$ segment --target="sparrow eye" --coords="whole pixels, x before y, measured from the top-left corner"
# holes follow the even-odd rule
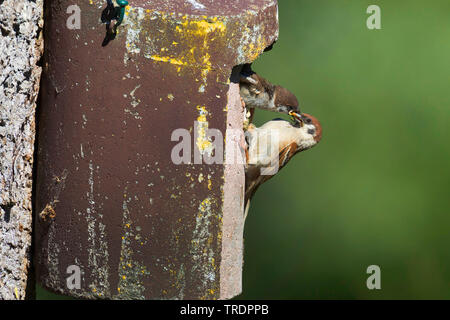
[[[315,134],[315,130],[313,129],[308,129],[307,133],[308,131],[308,134],[314,135]]]
[[[308,124],[309,124],[313,121],[309,118],[305,118],[304,121]]]

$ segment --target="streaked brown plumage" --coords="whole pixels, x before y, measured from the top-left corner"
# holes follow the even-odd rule
[[[271,83],[251,70],[250,65],[246,64],[241,71],[240,82],[240,94],[245,104],[245,107],[250,110],[251,116],[253,116],[254,108],[263,109],[288,114],[291,110],[300,114],[298,101],[295,95],[285,88]]]
[[[307,114],[303,114],[296,119],[294,124],[288,121],[280,119],[271,120],[258,128],[251,124],[247,130],[246,137],[248,148],[247,159],[248,159],[245,172],[245,202],[246,206],[245,213],[245,218],[247,215],[250,201],[257,190],[262,184],[274,176],[275,172],[271,174],[264,174],[263,170],[268,167],[272,163],[278,163],[278,171],[282,169],[297,153],[311,148],[317,144],[321,139],[322,135],[322,128],[319,121],[313,116]],[[277,150],[272,149],[277,148]]]

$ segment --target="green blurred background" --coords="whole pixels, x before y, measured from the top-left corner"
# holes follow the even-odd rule
[[[314,148],[298,155],[275,177],[260,188],[253,199],[245,231],[245,258],[242,299],[349,299],[396,298],[413,299],[450,298],[450,5],[450,1],[390,1],[332,0],[308,1],[280,0],[279,4],[280,36],[272,51],[265,53],[254,65],[254,69],[269,79],[295,92],[301,103],[302,111],[313,114],[321,121],[324,130],[322,142]],[[381,267],[381,290],[368,290],[366,286],[366,268],[373,263]],[[381,7],[381,30],[369,30],[366,26],[366,9],[372,3]],[[277,116],[268,112],[257,112],[256,124],[260,124]]]
[[[280,36],[273,50],[262,55],[254,64],[253,69],[273,82],[285,86],[296,94],[304,111],[320,119],[324,130],[322,142],[313,149],[298,155],[276,176],[259,189],[253,200],[246,224],[243,292],[238,299],[450,299],[450,40],[450,0],[437,1],[281,0],[279,4]],[[367,7],[372,4],[380,5],[382,30],[370,30],[366,28]],[[381,267],[381,290],[368,290],[366,286],[366,268],[373,264]],[[255,121],[257,126],[279,115],[258,110]],[[38,290],[38,299],[55,298],[52,294]]]

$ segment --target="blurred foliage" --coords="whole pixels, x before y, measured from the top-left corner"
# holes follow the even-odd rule
[[[254,71],[294,92],[300,100],[302,110],[319,118],[324,130],[322,142],[314,148],[298,155],[276,176],[259,189],[252,202],[245,229],[245,255],[243,293],[239,298],[250,299],[413,299],[450,298],[450,93],[450,1],[389,1],[331,0],[309,1],[280,0],[279,4],[280,36],[272,50],[262,55],[254,64]],[[369,30],[366,26],[366,9],[372,3],[381,7],[382,30]],[[381,267],[381,290],[368,290],[366,286],[366,269],[371,263]],[[255,122],[259,125],[279,115],[258,111]]]
[[[253,199],[245,231],[245,256],[242,299],[450,299],[450,130],[450,15],[449,0],[419,1],[399,1],[323,0],[317,1],[279,0],[280,37],[273,49],[260,57],[254,64],[254,70],[275,83],[285,86],[298,96],[303,111],[319,117],[324,129],[323,139],[318,146],[297,156],[275,177],[261,187]],[[382,30],[368,30],[366,26],[366,9],[371,3],[381,6]],[[366,268],[373,264],[381,266],[381,290],[368,290],[366,286]],[[280,115],[258,110],[255,122],[259,125]],[[38,297],[43,299],[56,297],[39,289]]]

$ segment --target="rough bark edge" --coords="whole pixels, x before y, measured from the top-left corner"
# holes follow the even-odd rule
[[[245,173],[243,164],[236,163],[234,164],[225,164],[224,181],[224,194],[223,215],[222,238],[222,258],[220,268],[220,299],[229,299],[241,293],[242,289],[243,247],[243,232],[244,220],[243,222]],[[237,153],[236,146],[242,146],[244,142],[244,136],[232,134],[232,132],[242,131],[244,115],[240,100],[239,87],[236,79],[241,68],[234,68],[228,93],[227,116],[227,128],[225,154],[232,152]],[[240,185],[243,188],[235,188]]]
[[[43,0],[30,1],[24,0],[7,0],[0,2],[0,29],[1,33],[0,44],[0,179],[0,299],[15,299],[20,300],[34,297],[34,283],[28,276],[31,265],[32,218],[32,180],[35,133],[35,111],[41,73],[41,68],[39,64],[43,49],[42,31],[43,23]]]

